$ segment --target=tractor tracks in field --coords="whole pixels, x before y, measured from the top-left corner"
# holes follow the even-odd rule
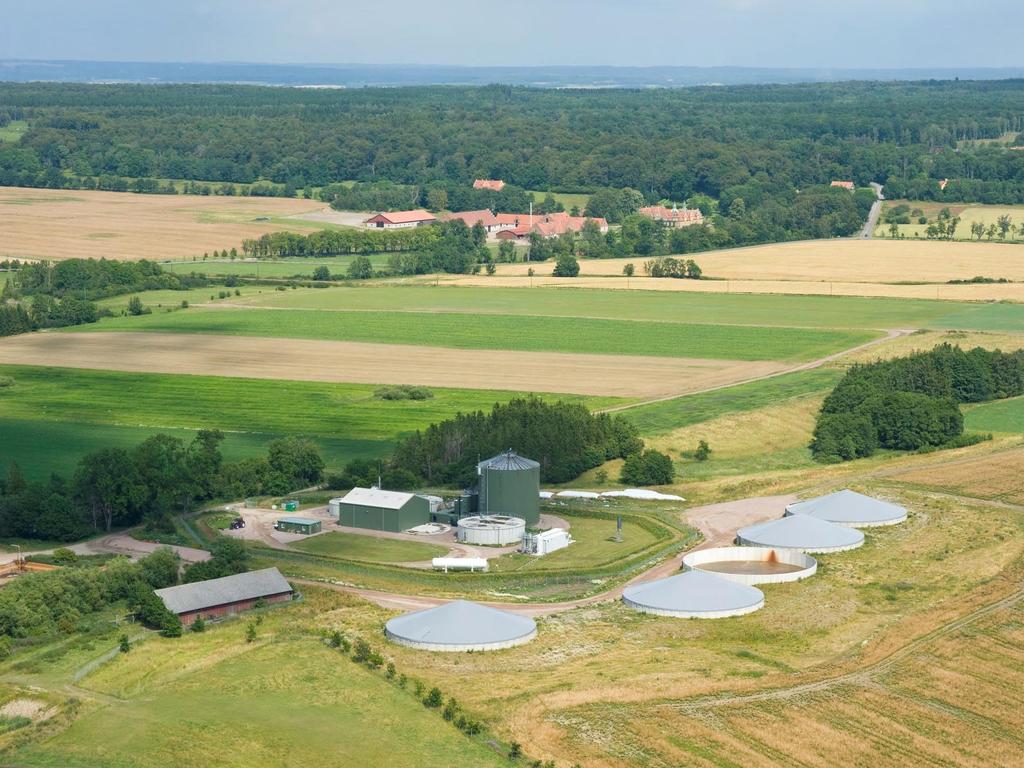
[[[932,630],[908,642],[879,660],[857,670],[799,684],[741,694],[704,696],[697,698],[666,703],[662,704],[683,714],[696,715],[704,711],[720,707],[753,704],[771,701],[786,701],[804,696],[825,692],[842,686],[871,687],[880,686],[878,678],[893,669],[896,665],[922,650],[935,641],[955,633],[1000,610],[1013,607],[1024,601],[1024,587],[1008,595],[975,609]]]

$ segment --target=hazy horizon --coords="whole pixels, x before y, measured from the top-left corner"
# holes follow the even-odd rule
[[[495,67],[519,66],[720,67],[787,69],[910,69],[1003,68],[1023,65],[1018,32],[1024,19],[1024,6],[1004,0],[978,0],[966,14],[962,3],[949,0],[852,0],[840,8],[810,0],[709,0],[702,2],[650,0],[640,8],[609,0],[550,2],[523,0],[510,12],[482,8],[469,0],[453,0],[431,5],[395,0],[385,8],[360,3],[308,0],[300,12],[272,0],[188,0],[156,6],[127,0],[40,0],[32,4],[9,4],[0,33],[0,60],[183,63],[250,63],[316,65]],[[956,29],[955,44],[948,42],[950,29]]]

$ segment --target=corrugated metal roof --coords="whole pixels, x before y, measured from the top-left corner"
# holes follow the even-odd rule
[[[533,619],[468,601],[458,600],[438,607],[410,613],[392,619],[386,623],[387,632],[398,638],[417,643],[427,643],[435,645],[474,646],[505,643],[530,635],[536,631],[536,624]]]
[[[246,600],[251,600],[292,591],[290,586],[276,567],[156,590],[155,593],[172,613],[179,614],[206,609]]]
[[[864,536],[862,532],[807,515],[799,514],[739,529],[738,536],[743,540],[762,546],[795,549],[820,550],[856,546],[863,542]]]
[[[509,471],[535,469],[540,467],[539,463],[521,456],[514,452],[509,450],[482,462],[478,463],[478,469],[488,468],[489,469]]]
[[[340,503],[355,504],[365,506],[371,506],[392,509],[400,509],[412,499],[414,498],[415,494],[377,489],[370,489],[357,487],[350,490],[346,496],[340,499]]]
[[[279,518],[278,522],[283,522],[304,525],[316,524],[322,522],[321,520],[312,518],[294,517],[283,517]]]
[[[764,599],[764,594],[757,588],[741,584],[698,570],[691,570],[674,576],[627,587],[622,594],[628,601],[653,610],[683,613],[714,613],[744,609],[760,604]]]
[[[904,507],[849,490],[846,489],[812,499],[791,504],[785,509],[791,514],[809,515],[819,519],[848,526],[869,525],[899,522],[907,518],[907,511]]]

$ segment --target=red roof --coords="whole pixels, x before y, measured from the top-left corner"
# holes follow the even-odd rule
[[[485,209],[484,210],[449,213],[442,217],[444,221],[449,221],[459,219],[465,222],[467,226],[472,227],[478,222],[485,227],[491,227],[496,226],[500,223],[499,219],[489,210]]]
[[[831,187],[837,187],[846,189],[850,190],[854,190],[855,186],[853,181],[849,181],[833,180],[831,183]]]
[[[500,213],[495,215],[499,224],[510,225],[514,226],[511,232],[518,237],[525,237],[532,231],[536,232],[544,237],[554,237],[570,231],[577,232],[581,231],[585,222],[589,220],[595,222],[602,231],[606,231],[608,227],[606,219],[577,216],[571,216],[563,211],[544,215],[540,214],[533,214],[531,227],[531,219],[529,214],[514,214]]]
[[[476,179],[473,184],[473,189],[485,189],[495,191],[501,191],[505,185],[505,182],[501,180],[485,179]]]
[[[424,210],[413,210],[409,211],[405,211],[385,212],[377,214],[364,221],[364,223],[372,223],[378,221],[384,221],[394,224],[408,223],[429,222],[436,221],[436,217],[432,214]]]
[[[703,222],[703,214],[699,208],[691,209],[682,209],[674,208],[670,209],[665,206],[656,205],[643,207],[638,210],[639,214],[657,221],[687,224],[694,224]]]

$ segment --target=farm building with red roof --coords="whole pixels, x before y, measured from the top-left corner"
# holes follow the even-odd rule
[[[489,190],[499,192],[504,188],[505,182],[501,180],[489,179],[476,179],[473,184],[473,188],[479,190]]]
[[[853,181],[833,180],[831,183],[831,187],[841,188],[846,189],[852,191],[855,189],[855,185]]]
[[[379,213],[363,221],[365,228],[387,229],[408,228],[430,224],[437,221],[435,216],[424,210],[411,210]]]

